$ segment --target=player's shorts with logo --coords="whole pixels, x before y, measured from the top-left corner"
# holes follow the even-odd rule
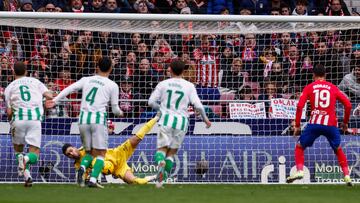
[[[24,120],[22,121],[20,120],[16,120],[12,122],[11,127],[12,140],[13,144],[21,145],[25,145],[26,144],[34,146],[40,148],[41,144],[41,122],[39,121]]]
[[[298,141],[304,149],[307,147],[311,147],[316,139],[320,136],[322,135],[326,137],[329,143],[333,150],[336,150],[340,145],[341,140],[341,136],[338,128],[334,126],[328,126],[317,124],[308,124],[305,128]]]
[[[174,149],[176,149],[180,148],[181,144],[182,144],[186,134],[186,131],[181,130],[166,126],[160,126],[160,128],[159,132],[157,136],[157,148],[166,147]]]
[[[87,152],[93,148],[102,150],[106,150],[108,147],[108,130],[106,126],[102,124],[80,124],[79,127],[80,134],[83,146]]]

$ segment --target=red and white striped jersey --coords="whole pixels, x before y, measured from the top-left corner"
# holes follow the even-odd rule
[[[308,100],[310,101],[311,111],[311,116],[309,122],[311,124],[317,124],[329,126],[337,126],[336,107],[336,101],[338,100],[344,105],[345,109],[344,118],[343,123],[347,124],[349,120],[351,108],[351,104],[349,100],[336,86],[331,83],[324,80],[316,80],[316,81],[306,86],[303,91],[298,104],[296,114],[295,126],[300,128],[300,121],[303,107]]]
[[[203,87],[217,87],[218,85],[219,62],[215,55],[216,54],[202,54],[196,61],[196,83],[199,85]]]

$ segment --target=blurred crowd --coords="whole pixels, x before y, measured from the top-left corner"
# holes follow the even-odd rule
[[[351,99],[355,106],[360,102],[360,44],[358,30],[331,30],[323,32],[310,32],[294,33],[288,32],[269,34],[235,34],[231,35],[197,34],[167,34],[119,33],[48,29],[0,26],[0,115],[4,114],[5,110],[2,96],[4,88],[12,81],[12,65],[17,61],[25,61],[28,66],[28,74],[44,82],[56,94],[82,77],[94,74],[97,60],[103,56],[110,56],[114,65],[111,77],[120,87],[121,109],[125,112],[127,117],[138,117],[152,111],[143,100],[148,98],[156,85],[168,77],[167,68],[172,59],[182,59],[187,65],[184,78],[195,84],[201,99],[211,101],[205,102],[208,113],[216,117],[228,117],[227,107],[222,103],[216,103],[218,99],[235,100],[268,100],[274,98],[285,98],[298,99],[303,87],[312,80],[312,67],[323,66],[328,70],[328,80],[339,86]],[[156,13],[189,14],[252,15],[317,15],[340,16],[358,15],[356,10],[349,11],[343,0],[196,0],[90,0],[0,0],[0,10],[18,12],[70,12],[117,13]],[[75,100],[80,98],[81,94],[73,94],[68,97],[69,101],[47,112],[47,117],[76,117],[79,111],[79,102]],[[156,29],[162,25],[157,21],[152,21],[149,26]],[[180,23],[179,26],[190,26]]]

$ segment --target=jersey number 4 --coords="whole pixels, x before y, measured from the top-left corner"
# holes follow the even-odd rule
[[[87,95],[86,97],[86,101],[90,103],[90,105],[94,105],[93,104],[95,100],[95,97],[98,90],[98,89],[97,87],[93,87]]]
[[[327,89],[319,90],[317,89],[312,92],[315,94],[315,99],[314,104],[315,108],[319,107],[325,108],[329,107],[330,103],[330,93]]]

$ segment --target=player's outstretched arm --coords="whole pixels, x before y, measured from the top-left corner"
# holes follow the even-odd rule
[[[156,89],[152,92],[150,97],[148,101],[148,105],[155,110],[158,111],[160,110],[160,104],[157,102],[160,101],[161,95],[161,89],[163,85],[162,84],[164,83],[160,82],[155,88]]]
[[[122,112],[118,105],[119,101],[119,89],[117,85],[114,85],[113,89],[112,90],[111,99],[111,103],[112,111],[114,115],[119,117],[123,117],[123,110]]]
[[[83,78],[81,79],[75,83],[74,83],[66,88],[57,95],[53,100],[56,105],[61,99],[62,99],[71,93],[75,91],[77,91],[83,88],[85,79]]]
[[[349,100],[346,95],[339,90],[337,93],[337,98],[344,106],[344,115],[343,122],[341,127],[343,131],[343,132],[347,132],[348,128],[348,124],[350,117],[350,115],[352,107],[350,100]]]
[[[202,119],[206,125],[207,128],[211,127],[211,123],[208,118],[205,111],[203,106],[196,92],[196,90],[194,87],[193,90],[191,92],[190,100],[192,104],[193,104],[195,108],[200,114],[202,118]]]

